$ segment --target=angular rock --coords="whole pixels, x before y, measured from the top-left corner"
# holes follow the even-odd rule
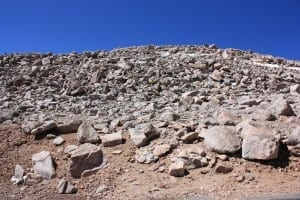
[[[160,136],[160,132],[150,123],[143,123],[135,126],[135,128],[131,128],[128,130],[131,138],[136,146],[139,147],[144,146],[151,140],[155,138]]]
[[[56,132],[57,130],[57,133],[61,134],[72,133],[76,133],[79,127],[82,123],[82,121],[80,120],[72,120],[66,123],[57,125]]]
[[[287,100],[282,97],[280,97],[273,102],[267,110],[276,116],[280,115],[287,116],[291,116],[295,115],[295,114]]]
[[[149,164],[158,160],[158,157],[156,156],[152,153],[148,151],[144,150],[137,150],[136,152],[135,159],[138,163],[145,164]]]
[[[177,160],[169,166],[169,175],[176,177],[181,177],[185,175],[184,162],[180,160]]]
[[[234,153],[241,149],[241,140],[237,134],[234,128],[223,126],[215,126],[210,128],[205,132],[204,137],[204,143],[213,151],[220,153]]]
[[[96,131],[89,122],[85,121],[79,126],[79,127],[77,131],[76,135],[78,142],[83,143],[95,143],[99,142],[100,139],[97,132]]]
[[[28,173],[23,177],[24,181],[24,185],[30,186],[35,185],[43,181],[43,177],[39,174],[33,173]]]
[[[279,140],[274,137],[274,136],[266,134],[259,135],[253,134],[246,134],[243,139],[242,148],[242,157],[245,159],[266,160],[276,159],[278,157],[279,147]]]
[[[198,137],[198,133],[196,132],[191,132],[187,133],[180,137],[182,138],[180,138],[183,142],[184,143],[189,144],[195,141]]]
[[[114,146],[120,144],[122,144],[123,140],[122,131],[117,131],[119,132],[108,134],[104,134],[106,135],[101,136],[101,140],[104,147],[110,146]]]
[[[174,121],[176,119],[176,115],[173,113],[169,111],[162,113],[160,117],[160,120],[162,121],[171,122],[169,121]]]
[[[71,156],[70,173],[73,178],[80,178],[82,174],[84,171],[93,169],[98,167],[102,164],[103,160],[103,153],[101,149],[97,146],[93,144],[87,143],[81,145],[76,149],[72,152]]]
[[[57,187],[57,192],[60,194],[73,194],[77,192],[77,188],[71,183],[70,182],[65,180],[66,179],[61,179],[58,184]]]
[[[32,162],[33,168],[35,173],[41,175],[44,179],[48,180],[54,178],[56,175],[55,169],[54,162],[50,154],[50,152],[46,151],[42,151],[38,153],[33,155],[32,158]]]
[[[291,133],[288,137],[286,141],[285,142],[286,144],[291,145],[296,145],[300,144],[300,126],[297,126]]]
[[[160,157],[165,155],[170,151],[171,147],[169,144],[160,144],[162,145],[158,145],[154,148],[153,153],[154,155]]]
[[[31,132],[31,134],[36,136],[39,135],[44,134],[49,131],[53,130],[57,128],[57,125],[55,121],[47,121],[45,122],[40,126],[36,128],[34,128]]]

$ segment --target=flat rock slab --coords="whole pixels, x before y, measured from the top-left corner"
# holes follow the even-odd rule
[[[109,134],[104,134],[106,135],[101,136],[101,140],[104,147],[110,146],[114,146],[120,144],[122,144],[123,140],[123,136],[121,131],[118,132]]]
[[[216,152],[219,153],[234,153],[241,149],[241,140],[237,134],[236,133],[235,128],[228,127],[224,126],[215,126],[210,128],[205,132],[204,137],[204,142],[211,150]]]
[[[42,151],[42,152],[35,154],[32,157],[32,162],[33,168],[35,173],[41,175],[44,179],[48,180],[55,177],[56,174],[53,160],[50,154],[50,152],[46,151]]]
[[[81,145],[76,149],[72,151],[71,157],[70,172],[72,177],[75,178],[79,178],[81,177],[83,172],[89,170],[99,167],[102,164],[103,160],[103,153],[101,149],[97,146],[93,144],[87,143]]]

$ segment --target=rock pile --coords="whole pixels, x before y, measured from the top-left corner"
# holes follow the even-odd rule
[[[131,162],[150,164],[150,168],[162,172],[167,171],[172,176],[185,176],[189,171],[201,167],[206,174],[210,169],[217,173],[229,173],[234,169],[230,164],[220,164],[217,160],[228,161],[233,156],[253,160],[268,160],[277,159],[280,152],[280,145],[286,145],[292,155],[300,156],[300,93],[300,62],[233,49],[220,49],[213,45],[198,46],[148,46],[117,49],[109,52],[105,51],[63,54],[16,54],[0,56],[0,124],[21,123],[24,133],[34,135],[38,140],[44,137],[55,138],[53,143],[58,146],[65,142],[63,134],[76,134],[77,143],[66,146],[63,152],[69,155],[71,177],[79,178],[101,168],[105,156],[100,147],[109,148],[129,142],[136,148],[136,154]],[[33,172],[25,173],[18,164],[12,181],[16,183],[34,184],[44,179],[51,179],[55,177],[55,165],[49,152],[43,151],[32,156]],[[58,193],[75,193],[78,189],[70,182],[62,178],[57,187]],[[159,164],[162,159],[167,159],[168,170]]]

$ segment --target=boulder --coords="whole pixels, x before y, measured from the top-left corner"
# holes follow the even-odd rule
[[[57,137],[53,140],[53,144],[57,146],[61,145],[66,141],[60,136]]]
[[[42,151],[32,156],[32,162],[34,173],[41,175],[44,179],[48,180],[54,178],[56,175],[54,162],[50,154],[50,152],[46,151]]]
[[[135,128],[131,128],[128,130],[130,135],[130,137],[134,143],[137,147],[145,146],[149,141],[155,138],[160,136],[160,132],[150,123],[143,123],[135,126]]]
[[[87,143],[81,145],[76,149],[72,152],[71,156],[70,173],[73,178],[79,178],[81,177],[83,172],[87,170],[90,170],[98,167],[102,164],[103,160],[103,153],[101,149],[97,146],[93,144]]]
[[[287,116],[294,116],[295,114],[293,110],[287,100],[282,97],[280,97],[274,101],[273,102],[269,107],[267,110],[272,113],[272,114],[276,116],[280,115]]]
[[[241,146],[241,140],[237,134],[234,128],[223,126],[215,126],[210,128],[205,132],[204,137],[204,142],[211,150],[216,152],[219,153],[234,153],[240,150]]]
[[[99,142],[100,139],[97,132],[96,131],[90,123],[86,121],[84,121],[79,127],[76,134],[78,142],[83,143],[95,143]]]

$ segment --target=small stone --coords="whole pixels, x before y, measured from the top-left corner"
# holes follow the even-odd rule
[[[169,175],[176,177],[181,177],[185,175],[184,162],[180,160],[175,161],[177,162],[171,164],[169,167]]]
[[[15,173],[13,177],[11,179],[12,182],[16,184],[20,184],[23,183],[23,176],[25,171],[24,170],[18,163],[15,167]]]
[[[238,175],[235,180],[240,183],[244,181],[245,180],[245,176],[243,175]]]
[[[111,153],[114,155],[118,155],[122,154],[123,151],[121,150],[116,150]]]
[[[228,161],[229,160],[229,156],[224,154],[220,155],[217,155],[217,158],[223,161]]]
[[[174,121],[176,119],[176,115],[173,113],[169,111],[162,113],[160,117],[160,120],[163,121],[167,122]]]
[[[105,192],[107,188],[105,185],[102,185],[100,186],[96,189],[96,193],[99,194]]]
[[[215,169],[216,173],[221,173],[225,174],[229,173],[233,171],[233,168],[232,167],[227,165],[223,165],[219,164],[220,165],[217,165]]]
[[[104,134],[106,135],[101,136],[101,140],[104,147],[110,146],[114,146],[120,144],[122,144],[123,140],[122,131],[117,131],[119,132],[108,134]]]
[[[48,180],[54,178],[56,174],[53,160],[50,154],[50,152],[46,151],[42,151],[42,152],[35,154],[32,157],[32,162],[33,168],[35,173],[41,175],[44,179]]]
[[[47,134],[46,137],[48,139],[55,139],[56,137],[56,135],[54,134]]]
[[[53,141],[53,144],[57,146],[61,145],[66,141],[61,137],[60,136],[56,137]]]

